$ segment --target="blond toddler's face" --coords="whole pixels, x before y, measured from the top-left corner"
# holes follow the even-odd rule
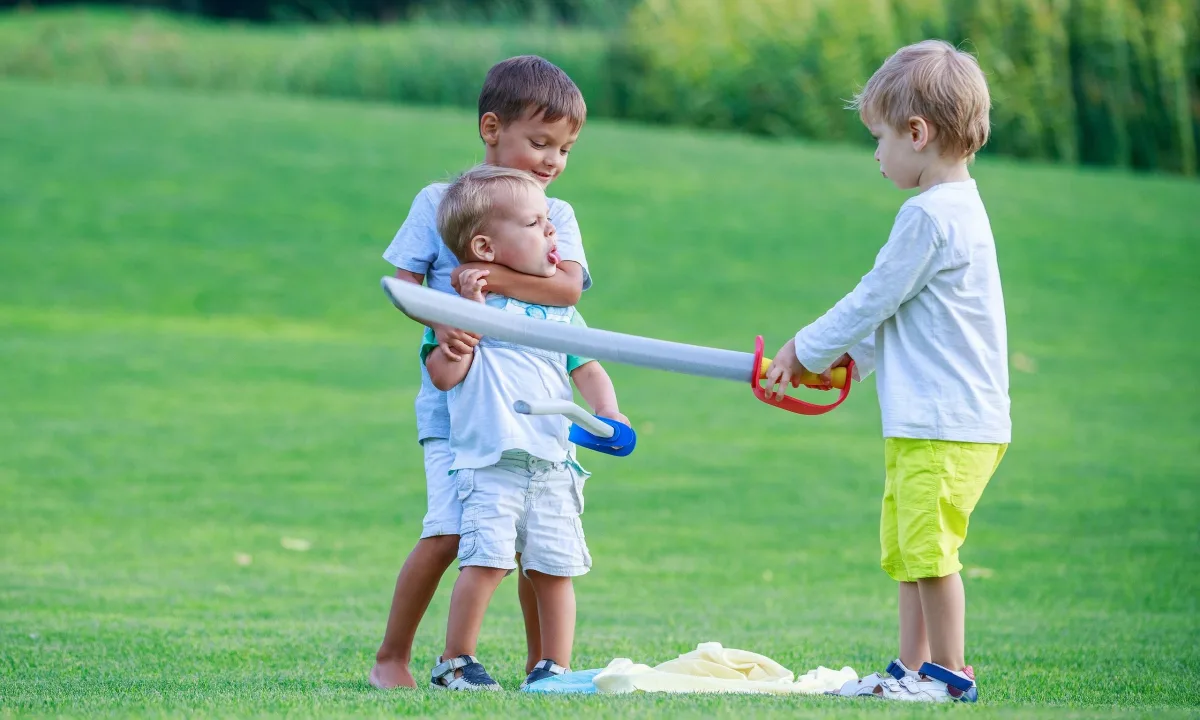
[[[920,142],[909,132],[900,132],[887,123],[873,122],[867,125],[872,135],[876,138],[877,146],[874,156],[880,167],[881,174],[893,182],[896,187],[903,190],[918,187],[925,163],[917,144],[924,146],[925,142]]]
[[[541,189],[523,185],[514,191],[499,191],[494,203],[492,213],[485,226],[483,235],[473,239],[473,250],[481,260],[498,264],[528,275],[550,277],[555,274],[560,260],[557,248],[555,228],[548,216],[547,198]]]
[[[573,128],[570,120],[565,117],[551,123],[544,122],[540,113],[532,116],[528,114],[519,119],[502,126],[497,122],[494,127],[489,127],[486,121],[482,123],[482,136],[489,149],[488,163],[530,172],[544,189],[565,171],[569,153],[578,137],[579,131]]]

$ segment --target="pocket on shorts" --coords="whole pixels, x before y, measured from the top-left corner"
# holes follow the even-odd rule
[[[578,548],[581,555],[580,559],[585,567],[590,569],[592,565],[592,559],[586,543],[586,539],[581,520],[579,517],[574,517],[573,521],[579,544]]]
[[[471,508],[464,511],[460,524],[459,532],[460,540],[458,552],[458,559],[463,560],[470,558],[474,551],[478,542],[479,528],[479,508]]]
[[[968,513],[974,510],[984,491],[996,466],[997,450],[995,445],[964,443],[954,443],[948,452],[949,465],[953,468],[949,482],[949,502],[956,508]]]
[[[475,471],[472,469],[461,469],[454,472],[457,489],[457,495],[460,502],[464,501],[471,493],[474,489],[474,477]]]
[[[890,485],[885,478],[885,502],[888,495],[892,496],[898,513],[903,514],[906,508],[933,508],[939,501],[939,497],[947,498],[950,472],[947,460],[947,446],[943,442],[924,439],[893,438],[894,457],[888,460]]]
[[[571,480],[571,490],[577,514],[582,514],[584,510],[584,487],[587,479],[587,475],[578,471],[576,468],[568,464],[568,470]]]

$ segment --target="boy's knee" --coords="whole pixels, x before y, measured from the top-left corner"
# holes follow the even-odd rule
[[[460,572],[460,578],[466,578],[470,582],[475,583],[482,582],[486,584],[498,585],[511,571],[503,568],[499,568],[481,565],[471,565],[462,568]]]

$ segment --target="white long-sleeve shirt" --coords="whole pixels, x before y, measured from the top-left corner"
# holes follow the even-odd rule
[[[885,437],[1000,443],[1010,443],[1011,430],[1005,309],[991,225],[974,180],[937,185],[906,202],[900,209],[889,238],[870,271],[852,291],[823,316],[797,333],[795,340],[797,359],[808,369],[821,372],[844,353],[850,352],[859,381],[875,369]]]

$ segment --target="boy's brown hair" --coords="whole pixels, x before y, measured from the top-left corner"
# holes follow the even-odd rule
[[[942,154],[969,159],[987,142],[990,131],[990,96],[985,77],[975,57],[942,40],[929,40],[904,47],[888,58],[851,102],[851,108],[858,110],[864,123],[882,122],[899,131],[906,132],[910,117],[920,116],[935,128]]]
[[[479,120],[487,113],[494,113],[504,125],[528,115],[535,116],[540,114],[542,122],[553,123],[565,117],[569,119],[573,131],[578,132],[586,120],[586,105],[579,89],[563,70],[539,56],[529,55],[510,58],[494,65],[487,74],[478,101]]]
[[[530,173],[501,166],[482,164],[474,167],[459,176],[449,187],[438,207],[436,223],[439,234],[446,245],[461,262],[470,262],[469,251],[471,239],[484,232],[498,199],[504,200],[500,193],[508,193],[509,198],[523,188],[541,191],[541,186]]]

